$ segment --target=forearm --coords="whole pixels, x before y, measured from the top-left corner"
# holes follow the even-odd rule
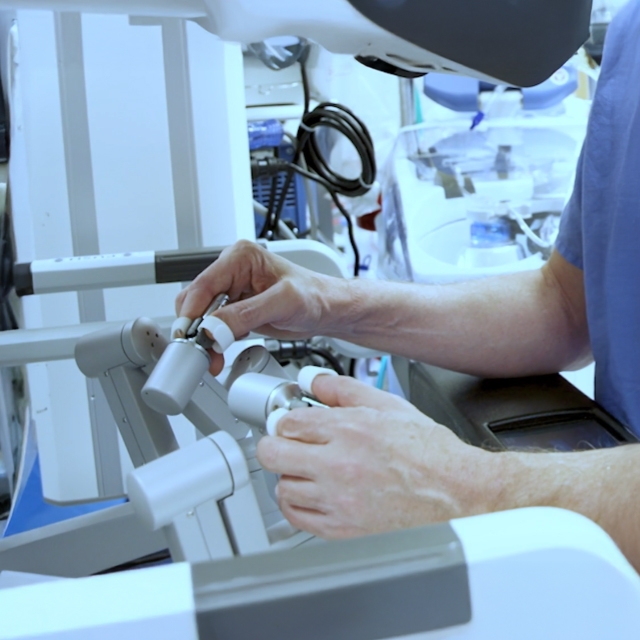
[[[365,281],[350,281],[338,297],[336,305],[331,311],[336,320],[330,331],[332,336],[448,368],[482,376],[518,376],[554,372],[588,362],[589,352],[586,320],[580,311],[576,314],[565,299],[564,293],[551,272],[547,270],[514,274],[451,285],[426,285]]]
[[[615,448],[585,452],[563,453],[531,453],[511,452],[486,454],[495,458],[483,471],[487,476],[487,487],[493,487],[495,503],[489,508],[495,511],[530,506],[554,506],[571,510],[585,515],[606,530],[636,569],[640,571],[640,512],[637,508],[636,496],[640,494],[640,445],[628,445]]]
[[[345,280],[321,275],[294,265],[252,243],[240,242],[225,251],[176,298],[176,314],[190,318],[199,317],[219,292],[226,292],[233,302],[217,312],[238,337],[253,331],[274,337],[294,339],[323,335],[341,338],[391,353],[418,359],[448,368],[486,377],[530,375],[558,371],[586,361],[590,352],[585,312],[583,274],[554,251],[544,269],[453,285],[431,286],[363,280]]]

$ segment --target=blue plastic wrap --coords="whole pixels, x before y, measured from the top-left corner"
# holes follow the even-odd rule
[[[262,148],[279,147],[282,141],[284,131],[281,123],[277,120],[273,119],[268,120],[248,122],[249,146],[250,150],[254,150]]]
[[[41,475],[35,435],[35,426],[30,422],[25,435],[24,452],[20,477],[11,513],[2,537],[7,537],[104,509],[125,502],[125,499],[120,499],[65,506],[60,506],[48,503],[43,498]]]

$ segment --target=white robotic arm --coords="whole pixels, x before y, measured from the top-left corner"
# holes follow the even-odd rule
[[[192,19],[225,40],[249,43],[261,41],[273,36],[292,35],[304,37],[316,42],[333,52],[355,55],[364,64],[383,71],[411,77],[435,71],[476,76],[486,80],[520,86],[531,86],[542,82],[561,66],[588,38],[592,0],[520,0],[486,0],[479,2],[464,0],[286,0],[0,0],[0,7],[32,8],[101,13],[122,13],[138,16],[168,16]]]

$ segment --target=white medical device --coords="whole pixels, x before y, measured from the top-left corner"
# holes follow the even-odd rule
[[[122,525],[125,517],[134,518],[143,532],[162,537],[175,562],[167,566],[74,580],[44,578],[5,570],[0,577],[0,639],[100,637],[126,640],[143,637],[199,639],[261,637],[282,640],[417,638],[473,640],[490,637],[497,640],[578,637],[585,640],[634,638],[640,623],[640,578],[604,531],[578,514],[547,508],[526,509],[455,520],[434,526],[324,544],[286,523],[272,497],[273,481],[255,462],[255,442],[268,427],[270,417],[293,408],[317,405],[311,389],[315,376],[327,371],[316,368],[303,369],[296,384],[262,346],[251,346],[237,357],[224,387],[206,372],[183,410],[204,436],[194,444],[180,449],[165,416],[147,407],[142,390],[165,354],[168,344],[157,324],[141,317],[131,323],[82,337],[75,351],[78,364],[85,374],[99,379],[135,467],[126,484],[130,502],[73,536],[54,538],[56,558],[49,558],[53,575],[85,575],[104,567],[121,541],[109,521]],[[22,572],[36,546],[24,539],[13,558]],[[163,376],[166,391],[184,388],[180,378],[191,374],[178,369],[173,381]],[[99,538],[90,528],[102,525],[107,534]],[[31,616],[8,615],[18,610],[31,610]],[[12,560],[11,549],[3,552],[2,563]],[[164,365],[177,362],[172,354]]]
[[[144,637],[197,639],[262,637],[283,640],[416,638],[473,640],[490,637],[497,640],[578,637],[585,640],[634,638],[640,625],[640,578],[604,531],[578,514],[550,508],[532,508],[455,520],[434,526],[324,544],[286,523],[272,497],[273,482],[254,460],[255,443],[272,417],[285,410],[317,404],[310,390],[319,368],[303,369],[296,384],[262,346],[251,346],[236,358],[225,388],[206,372],[183,411],[205,437],[180,449],[165,416],[147,407],[142,390],[163,358],[168,343],[155,323],[143,318],[83,337],[75,348],[78,365],[87,376],[98,377],[136,469],[127,478],[128,504],[117,507],[120,518],[133,516],[143,530],[163,537],[174,560],[173,565],[75,580],[54,580],[3,571],[0,586],[21,586],[0,591],[1,639],[34,638],[117,637],[122,640]],[[101,538],[96,547],[88,530],[85,537],[57,538],[56,552],[77,575],[85,575],[113,557],[107,547],[120,544],[116,535]],[[173,381],[162,375],[166,391],[184,388],[180,378],[191,374],[177,368]],[[31,610],[31,616],[8,615],[16,610]],[[171,353],[165,365],[177,362]]]
[[[175,415],[183,411],[210,365],[209,349],[222,354],[235,340],[233,333],[227,325],[212,313],[226,305],[229,299],[226,294],[219,294],[202,316],[194,320],[187,318],[179,318],[173,323],[171,333],[172,340],[166,347],[162,356],[153,370],[149,379],[142,390],[143,399],[153,409],[166,415]]]
[[[253,43],[275,36],[301,36],[313,40],[332,52],[352,54],[368,66],[400,75],[417,76],[434,71],[472,75],[517,86],[531,86],[546,80],[588,39],[591,10],[591,0],[567,0],[561,3],[550,0],[487,0],[481,3],[471,3],[465,0],[333,0],[310,0],[303,5],[293,0],[128,0],[2,0],[0,6],[16,8],[35,8],[67,11],[126,14],[134,16],[172,16],[192,19],[224,40]]]
[[[416,640],[568,640],[635,640],[640,626],[640,579],[607,535],[592,522],[574,513],[550,508],[531,508],[455,520],[448,523],[352,540],[305,545],[296,549],[195,565],[184,563],[75,580],[60,580],[0,591],[1,640],[52,638],[68,640],[79,638],[185,640],[243,640],[257,637],[266,640],[373,640],[409,638]]]
[[[248,347],[237,356],[227,375],[227,388],[207,372],[209,361],[207,350],[213,345],[202,326],[212,328],[220,347],[225,349],[234,338],[229,328],[220,319],[207,315],[193,324],[185,336],[169,342],[159,324],[145,317],[80,336],[75,347],[76,364],[87,377],[98,380],[134,467],[127,480],[128,503],[107,507],[101,511],[13,535],[0,541],[0,571],[15,571],[67,577],[86,576],[167,548],[175,561],[199,562],[297,545],[312,537],[293,528],[282,515],[273,496],[277,477],[263,471],[255,458],[256,441],[274,425],[283,410],[320,404],[314,399],[310,388],[316,375],[334,373],[318,367],[308,367],[300,371],[299,383],[294,382],[266,349],[258,344]],[[194,444],[180,448],[166,415],[182,413],[199,431],[200,437]]]
[[[249,428],[229,411],[229,391],[205,372],[189,399],[188,390],[180,391],[185,414],[205,437],[181,449],[166,418],[146,405],[142,391],[168,344],[158,326],[143,318],[130,323],[81,340],[76,358],[85,375],[99,378],[136,470],[128,478],[129,503],[87,519],[87,529],[65,539],[53,533],[48,562],[84,576],[116,556],[97,557],[100,546],[120,545],[117,533],[127,518],[168,546],[174,559],[188,561],[147,570],[34,584],[0,592],[0,639],[35,638],[195,638],[361,639],[414,637],[505,640],[635,638],[640,624],[640,579],[605,532],[579,515],[552,509],[529,509],[463,519],[436,526],[322,545],[287,524],[271,496],[272,480],[256,463]],[[59,0],[1,0],[0,6],[183,17],[195,20],[224,39],[250,43],[280,34],[305,36],[337,52],[355,54],[367,65],[409,75],[437,69],[522,85],[540,82],[563,63],[587,37],[591,2],[579,0],[490,1],[469,6],[466,0],[331,0],[301,3],[290,0]],[[262,399],[254,416],[258,425],[281,408],[312,400],[301,388],[298,395],[266,351],[254,346],[237,359],[230,381],[231,388],[248,380]],[[24,567],[37,534],[27,534],[3,553]],[[87,545],[89,527],[102,531],[98,546]],[[268,380],[249,377],[255,374],[274,376]],[[196,345],[185,345],[200,357]]]
[[[275,543],[295,545],[311,537],[292,528],[282,517],[271,494],[274,483],[255,461],[256,436],[228,408],[227,389],[207,372],[209,361],[206,349],[218,347],[222,351],[233,343],[233,334],[223,322],[208,313],[198,322],[193,323],[184,337],[168,342],[156,324],[144,317],[128,323],[118,330],[109,329],[81,338],[76,348],[76,361],[83,374],[99,379],[135,469],[127,480],[127,494],[137,514],[151,531],[164,529],[173,559],[194,562],[269,550]],[[231,370],[230,379],[235,380],[248,373],[259,375],[267,371],[281,381],[290,381],[286,373],[262,346],[252,346],[241,353]],[[184,448],[179,447],[166,415],[182,412],[205,437]],[[219,296],[211,307],[219,308],[222,300]],[[251,404],[255,399],[250,396],[245,400]]]

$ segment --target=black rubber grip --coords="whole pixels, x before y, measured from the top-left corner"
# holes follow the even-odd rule
[[[15,263],[13,267],[13,276],[16,293],[19,296],[34,295],[33,278],[31,268],[31,263]]]
[[[157,283],[182,282],[187,282],[192,280],[219,257],[222,249],[216,249],[209,248],[191,252],[177,251],[156,252],[155,257],[155,278]]]

